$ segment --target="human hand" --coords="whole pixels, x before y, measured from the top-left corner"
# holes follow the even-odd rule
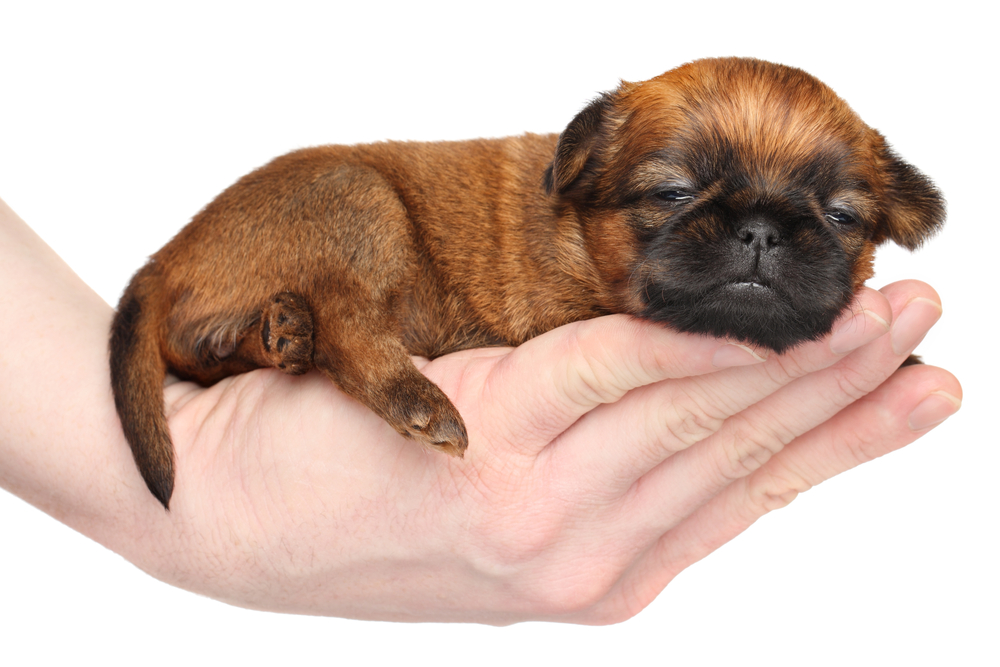
[[[681,571],[805,489],[865,461],[908,444],[957,409],[962,387],[948,372],[924,365],[895,370],[940,315],[939,298],[929,286],[912,280],[861,292],[832,335],[759,363],[743,349],[620,316],[575,323],[511,349],[469,350],[423,364],[423,371],[442,387],[463,414],[472,440],[464,461],[424,451],[314,373],[297,379],[266,370],[227,379],[207,389],[179,382],[165,388],[166,402],[178,458],[177,489],[168,514],[148,492],[131,459],[111,398],[106,348],[112,311],[0,201],[0,300],[20,325],[8,328],[0,359],[7,380],[0,387],[0,484],[167,582],[245,607],[377,619],[474,621],[502,624],[533,618],[598,623],[620,621],[640,611]]]
[[[500,624],[536,619],[602,623],[624,620],[641,610],[682,570],[731,539],[765,513],[789,503],[797,494],[853,466],[904,446],[957,409],[962,388],[948,372],[924,365],[895,370],[941,313],[937,294],[923,283],[908,281],[861,293],[832,335],[761,363],[743,349],[617,315],[573,324],[545,334],[515,349],[470,350],[423,363],[422,370],[446,392],[467,420],[471,447],[462,461],[423,450],[314,373],[297,379],[267,369],[227,379],[207,389],[179,382],[166,388],[166,403],[178,460],[177,485],[169,514],[162,511],[134,470],[122,474],[123,500],[136,512],[134,538],[113,547],[164,581],[242,606],[288,612],[399,620],[473,621]]]

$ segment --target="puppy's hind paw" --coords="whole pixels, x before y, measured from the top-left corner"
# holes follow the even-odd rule
[[[313,364],[313,319],[307,303],[299,296],[290,292],[282,292],[272,297],[262,311],[260,331],[261,341],[265,355],[271,366],[291,375],[297,375],[305,373],[311,369]]]

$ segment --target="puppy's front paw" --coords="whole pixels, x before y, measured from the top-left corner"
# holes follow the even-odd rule
[[[452,403],[438,387],[421,375],[416,378],[407,378],[398,382],[393,388],[392,405],[387,421],[400,433],[425,445],[461,459],[468,446],[468,436],[462,417]]]
[[[313,319],[307,304],[302,298],[292,292],[282,292],[271,298],[261,314],[261,340],[265,354],[272,366],[292,375],[302,374],[311,369],[313,362]]]

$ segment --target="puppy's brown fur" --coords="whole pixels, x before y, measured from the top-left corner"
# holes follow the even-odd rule
[[[894,154],[880,134],[867,126],[827,86],[799,70],[747,58],[695,61],[644,83],[625,83],[583,109],[562,134],[442,143],[389,143],[311,148],[287,154],[241,179],[210,204],[135,276],[119,303],[111,338],[112,384],[124,431],[149,488],[166,508],[173,489],[173,451],[163,412],[162,385],[167,370],[204,384],[254,368],[276,367],[294,375],[316,368],[406,436],[460,456],[468,444],[464,421],[444,394],[414,368],[409,354],[433,357],[475,346],[514,345],[568,322],[620,311],[662,322],[680,330],[726,336],[779,351],[826,334],[860,285],[871,276],[874,247],[889,239],[912,249],[943,223],[943,199],[928,180]]]

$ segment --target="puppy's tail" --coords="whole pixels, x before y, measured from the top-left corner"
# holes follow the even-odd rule
[[[136,465],[153,495],[168,509],[174,482],[174,453],[164,412],[163,387],[167,368],[160,352],[155,318],[149,310],[151,300],[143,298],[144,275],[148,267],[136,275],[122,297],[112,324],[110,347],[111,382],[117,411],[127,440],[130,445]]]

